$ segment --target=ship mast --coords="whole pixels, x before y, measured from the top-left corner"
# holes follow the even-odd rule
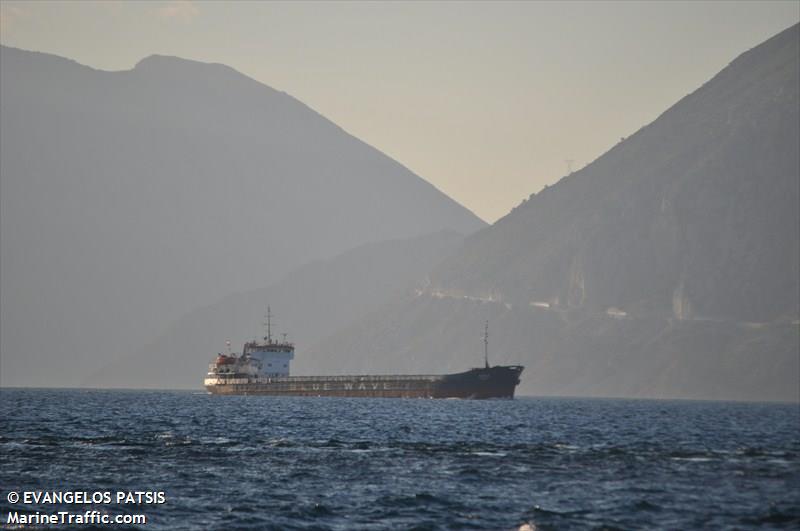
[[[485,324],[484,343],[485,364],[485,368],[489,369],[488,354],[488,319]]]
[[[271,309],[269,305],[268,307],[266,317],[265,325],[267,329],[267,335],[264,339],[266,340],[268,344],[272,344],[271,329]]]

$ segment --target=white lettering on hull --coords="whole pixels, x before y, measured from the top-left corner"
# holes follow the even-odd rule
[[[220,383],[208,385],[207,388],[216,387],[226,394],[246,393],[251,394],[301,394],[316,395],[333,394],[340,396],[346,396],[351,394],[355,396],[386,396],[395,393],[402,393],[396,396],[406,396],[410,393],[415,394],[419,392],[424,393],[430,392],[430,385],[422,382],[417,382],[343,381],[294,382],[266,381],[259,382],[235,381],[229,381],[224,384]]]

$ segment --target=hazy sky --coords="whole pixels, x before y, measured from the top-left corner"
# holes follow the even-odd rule
[[[127,70],[144,57],[155,53],[226,64],[260,81],[293,95],[356,136],[398,160],[486,220],[493,222],[530,194],[564,176],[569,158],[575,170],[585,165],[710,78],[739,54],[800,20],[800,2],[649,2],[379,3],[150,2],[14,2],[0,2],[0,42],[10,46],[58,54],[102,70]]]

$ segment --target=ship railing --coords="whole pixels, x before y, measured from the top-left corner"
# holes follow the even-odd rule
[[[435,381],[441,379],[441,376],[435,375],[339,375],[335,376],[300,376],[257,378],[260,380],[268,382],[294,382],[301,378],[305,382],[314,383],[337,382],[376,382],[399,381]]]
[[[408,381],[428,381],[433,382],[441,379],[442,375],[350,375],[328,376],[300,376],[278,377],[242,377],[238,375],[231,374],[230,377],[223,374],[208,375],[211,377],[218,378],[226,383],[236,384],[255,383],[296,383],[299,379],[306,383],[358,382],[385,382]]]

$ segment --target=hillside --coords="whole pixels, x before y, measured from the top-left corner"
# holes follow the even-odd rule
[[[360,245],[447,230],[468,234],[483,226],[483,222],[403,166],[350,135],[294,98],[257,82],[225,66],[159,56],[146,58],[129,71],[101,72],[60,57],[5,47],[0,52],[0,221],[1,385],[75,386],[102,363],[142,346],[187,312],[233,293],[267,286],[302,264],[331,257]]]
[[[225,341],[230,340],[233,351],[241,352],[244,342],[265,335],[263,326],[267,305],[272,306],[274,334],[288,333],[288,339],[296,343],[297,355],[292,368],[294,374],[314,374],[338,370],[324,348],[324,337],[347,327],[382,307],[387,301],[411,292],[417,281],[463,242],[463,236],[447,231],[410,239],[396,240],[364,245],[328,260],[313,262],[294,271],[269,287],[230,295],[215,303],[188,313],[157,338],[121,359],[106,365],[82,382],[87,386],[150,388],[198,388],[213,357],[225,349]]]
[[[499,298],[522,306],[536,301],[605,311],[613,307],[634,316],[669,316],[766,322],[798,318],[800,219],[798,215],[798,30],[797,25],[743,55],[699,89],[680,101],[657,119],[584,168],[536,195],[491,227],[469,238],[463,250],[449,259],[433,276],[431,290]]]
[[[325,346],[330,356],[345,363],[344,371],[453,371],[480,363],[480,332],[483,319],[491,320],[493,361],[527,365],[520,392],[530,394],[786,400],[799,400],[798,318],[800,299],[800,188],[798,92],[798,26],[794,26],[742,55],[704,85],[592,163],[537,194],[490,227],[468,237],[464,245],[436,268],[414,297],[400,298],[355,326],[329,338]]]

